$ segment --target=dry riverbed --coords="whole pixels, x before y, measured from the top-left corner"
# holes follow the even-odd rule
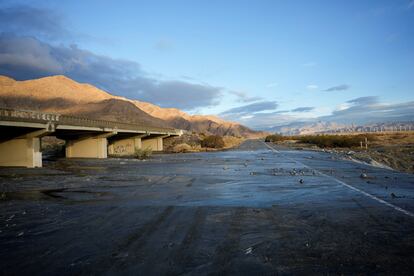
[[[260,141],[248,140],[237,149],[221,152],[154,155],[150,160],[118,159],[95,160],[91,159],[45,159],[45,167],[40,169],[0,168],[0,264],[4,275],[138,274],[149,275],[298,274],[377,274],[411,275],[414,267],[414,176],[339,159],[332,153],[275,148]]]

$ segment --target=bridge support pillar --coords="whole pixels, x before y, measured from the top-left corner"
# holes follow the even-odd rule
[[[148,136],[148,134],[143,134],[141,135],[137,135],[129,137],[121,138],[116,138],[109,141],[108,150],[108,155],[124,156],[134,155],[136,149],[141,149],[142,147],[142,138]]]
[[[30,132],[26,134],[0,142],[0,166],[12,166],[33,168],[38,167],[42,167],[41,139],[41,138],[55,131],[55,126],[51,124],[47,124],[45,129],[40,129],[36,131]]]
[[[84,137],[78,139],[66,140],[66,158],[107,158],[107,138],[111,136],[116,135],[116,133],[106,133],[106,134]]]
[[[169,137],[169,135],[163,135],[165,136],[160,136],[152,138],[144,139],[142,141],[142,148],[145,149],[149,148],[150,149],[153,151],[163,151],[163,139],[167,137]]]
[[[0,143],[0,166],[15,166],[32,168],[37,167],[42,167],[42,154],[40,150],[40,138],[36,137],[32,138],[18,138],[10,140]]]

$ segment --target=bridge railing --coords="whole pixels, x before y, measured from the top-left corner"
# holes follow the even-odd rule
[[[56,114],[50,113],[45,113],[36,111],[26,110],[19,110],[3,108],[0,108],[0,120],[7,121],[19,121],[23,122],[46,123],[53,123],[57,125],[70,125],[91,127],[104,128],[120,129],[140,131],[151,132],[157,132],[175,134],[180,134],[183,132],[177,129],[171,128],[163,128],[144,125],[131,123],[119,122],[104,120],[99,120],[67,115]]]

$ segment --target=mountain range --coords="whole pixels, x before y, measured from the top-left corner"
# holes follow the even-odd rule
[[[167,126],[199,133],[237,136],[251,138],[264,136],[265,132],[254,131],[238,123],[226,121],[216,116],[210,115],[192,115],[175,108],[165,108],[149,103],[113,95],[90,84],[80,83],[61,75],[58,75],[31,80],[18,81],[5,76],[0,76],[0,107],[7,108],[32,110],[86,117],[93,119],[97,119],[128,122],[151,126],[167,127]]]

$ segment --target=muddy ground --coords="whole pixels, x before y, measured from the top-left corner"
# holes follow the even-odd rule
[[[256,274],[370,274],[410,275],[414,269],[414,176],[339,159],[329,153],[293,150],[273,151],[260,141],[247,141],[236,150],[221,152],[155,155],[149,162],[130,159],[82,160],[49,159],[44,161],[44,169],[0,168],[0,266],[2,275],[42,274],[61,275],[81,274],[188,275],[223,274],[251,275]]]

